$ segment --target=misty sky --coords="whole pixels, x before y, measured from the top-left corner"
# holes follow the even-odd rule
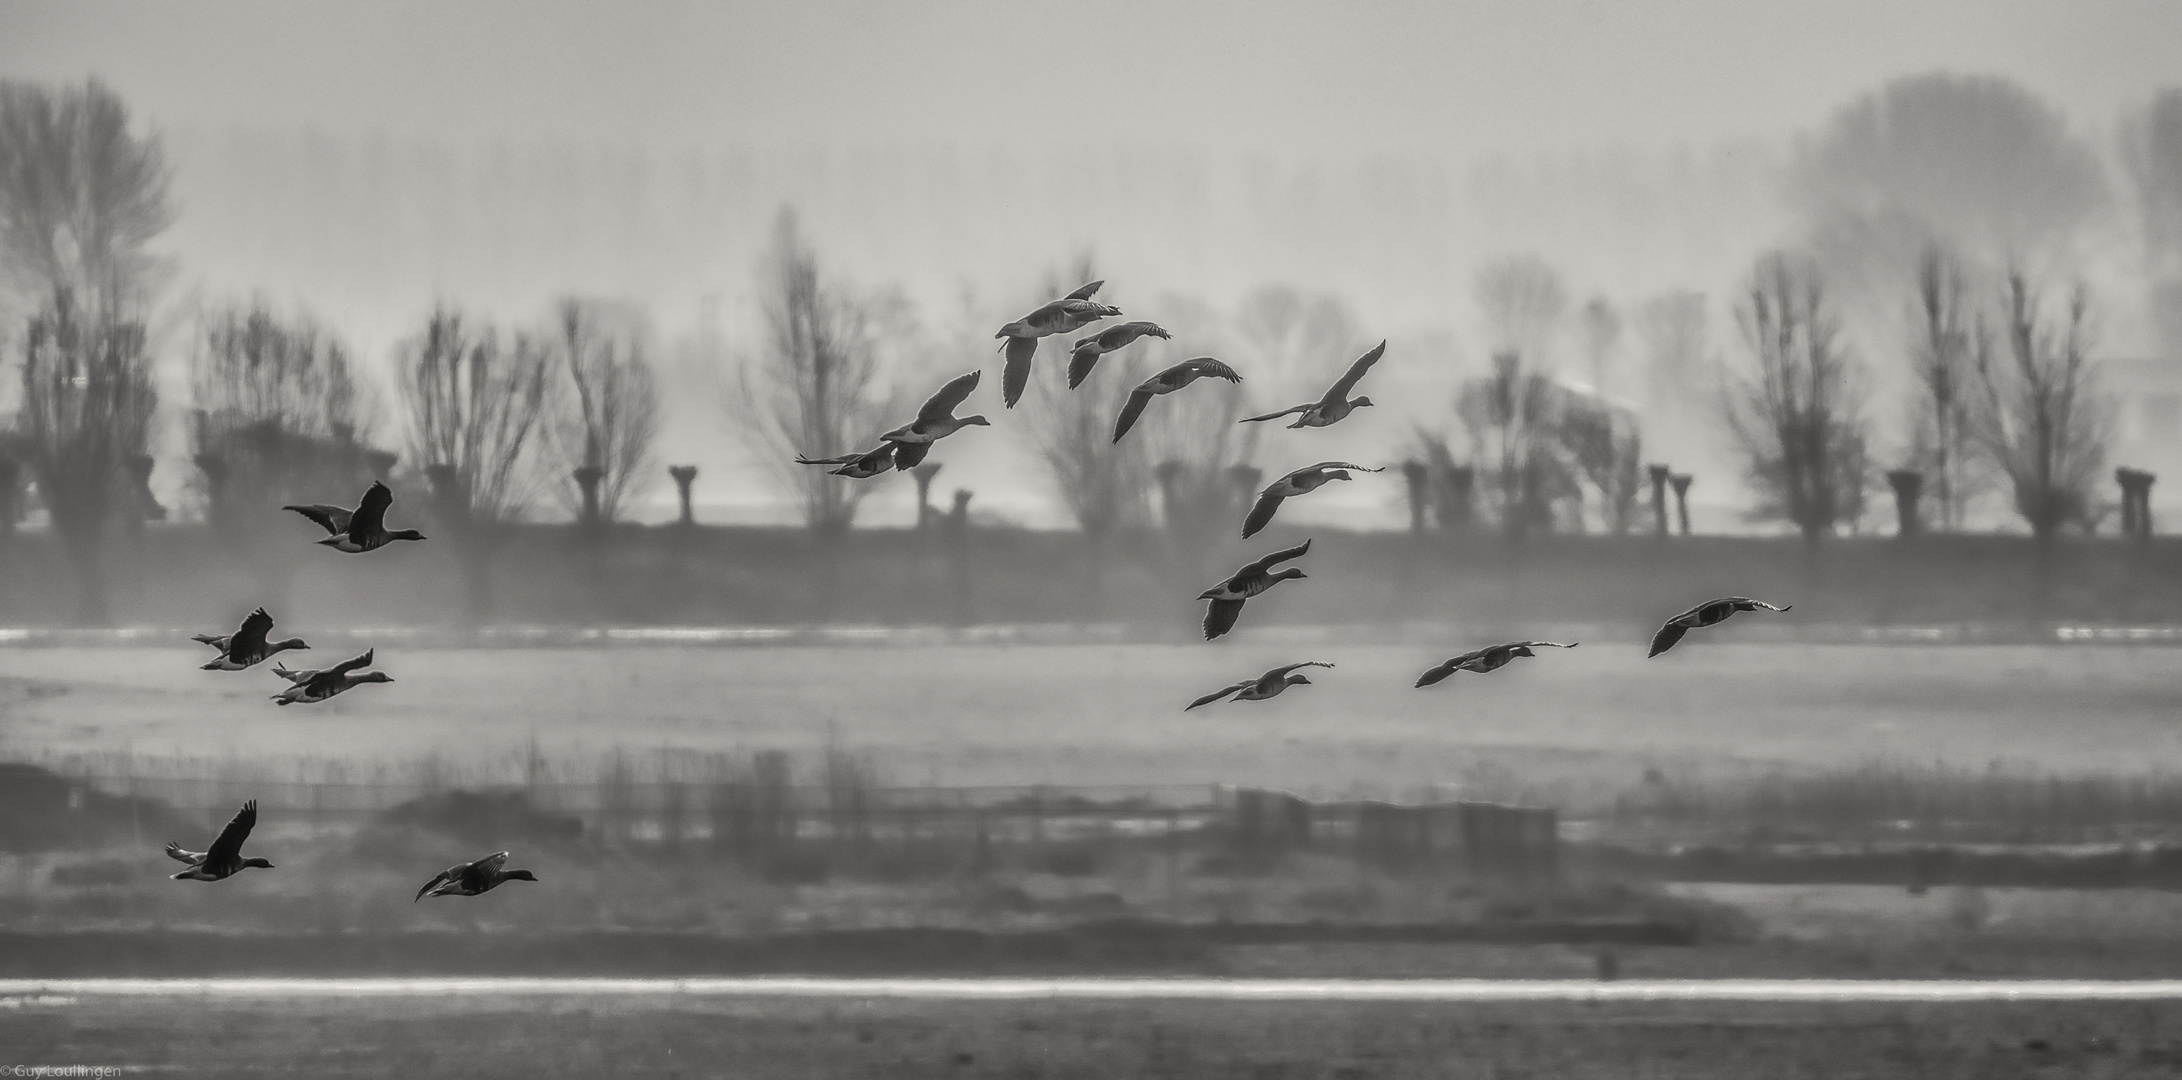
[[[671,339],[716,310],[730,339],[747,346],[756,312],[750,274],[777,208],[794,203],[819,249],[861,282],[901,284],[933,323],[972,296],[980,317],[1031,301],[1036,279],[1079,251],[1093,250],[1135,315],[1159,316],[1162,296],[1186,294],[1220,306],[1267,280],[1342,292],[1377,337],[1394,339],[1378,392],[1437,410],[1477,349],[1460,338],[1470,272],[1482,257],[1535,250],[1565,269],[1576,292],[1630,304],[1670,287],[1719,294],[1763,247],[1791,239],[1768,188],[1778,159],[1837,107],[1893,77],[1939,69],[2008,75],[2066,112],[2078,133],[2105,147],[2117,118],[2181,76],[2182,4],[1945,2],[1801,3],[1210,4],[112,3],[0,1],[0,78],[104,78],[167,137],[181,218],[166,242],[180,269],[176,298],[261,294],[315,311],[379,365],[432,301],[450,298],[504,320],[532,318],[564,290],[637,300]],[[677,386],[662,456],[704,467],[701,495],[730,504],[772,501],[705,387]],[[1053,510],[1021,445],[1000,436],[949,448],[950,477],[1021,520],[1053,523]],[[1319,440],[1333,454],[1397,454],[1418,413]],[[1399,495],[1358,485],[1317,507],[1400,520]],[[1700,445],[1684,464],[1711,478],[1732,471],[1726,457]],[[890,481],[872,519],[899,519],[909,485]],[[1726,478],[1698,485],[1701,504],[1734,494]],[[1299,381],[1266,393],[1316,396]]]

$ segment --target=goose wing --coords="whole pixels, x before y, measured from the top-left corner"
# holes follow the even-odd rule
[[[208,849],[202,862],[209,867],[231,865],[239,860],[241,847],[252,831],[258,816],[255,798],[245,802],[240,810],[226,825]]]
[[[317,524],[330,535],[340,535],[348,532],[351,522],[352,512],[346,508],[322,504],[292,504],[283,506],[284,510],[296,512]]]
[[[917,420],[919,424],[928,425],[950,418],[956,408],[967,398],[977,385],[981,376],[981,371],[971,371],[950,381],[928,399],[919,410]],[[1010,339],[1011,357],[1012,353],[1014,339]]]
[[[191,640],[216,648],[224,654],[228,649],[229,636],[201,635],[192,635]]]
[[[1199,697],[1186,706],[1184,711],[1219,701],[1243,690],[1252,685],[1252,681],[1246,680],[1228,686],[1216,692]]]
[[[1543,641],[1519,641],[1500,646],[1504,648],[1526,647],[1533,648],[1543,647],[1566,648],[1573,648],[1578,646],[1581,642],[1562,643]]]
[[[1237,575],[1250,574],[1262,574],[1268,572],[1273,565],[1296,558],[1308,553],[1312,540],[1306,539],[1302,544],[1270,553],[1256,561],[1245,566]]]
[[[1293,414],[1304,412],[1314,407],[1317,403],[1306,403],[1275,412],[1266,414],[1247,417],[1240,419],[1237,423],[1269,421]]]
[[[1777,606],[1766,602],[1744,597],[1727,598],[1739,610],[1745,611],[1764,610],[1779,612],[1784,612],[1791,609],[1793,605]]]
[[[1089,301],[1103,285],[1103,279],[1090,282],[1067,294],[1063,299]]]
[[[1003,398],[1005,407],[1012,408],[1017,404],[1027,386],[1032,364],[1038,345],[1038,339],[1011,337],[1005,343],[1006,358],[1003,374]]]
[[[894,444],[893,463],[896,471],[906,471],[921,463],[928,454],[934,444],[929,443],[912,443]]]
[[[1271,520],[1286,496],[1271,488],[1261,494],[1246,517],[1241,534],[1243,538],[1248,538],[1264,528]]]
[[[1349,394],[1368,371],[1382,356],[1387,343],[1383,341],[1354,361],[1345,374],[1327,392],[1321,400],[1321,404],[1330,404],[1347,400]]]
[[[226,650],[229,657],[240,658],[256,656],[263,652],[270,631],[275,622],[265,609],[260,607],[245,617],[236,633],[228,639]]]
[[[1078,343],[1072,352],[1068,370],[1068,387],[1073,390],[1080,385],[1094,368],[1103,351],[1097,337]]]
[[[1418,688],[1433,685],[1453,675],[1464,663],[1474,659],[1481,654],[1483,650],[1476,650],[1449,659],[1423,672],[1414,685]]]
[[[1212,599],[1209,604],[1203,623],[1204,639],[1210,640],[1223,635],[1232,630],[1244,605],[1244,600]]]
[[[1194,377],[1211,377],[1223,379],[1232,383],[1239,383],[1243,378],[1228,365],[1210,356],[1190,359],[1169,369],[1162,375],[1168,375],[1180,372],[1188,372]]]
[[[458,880],[470,867],[470,863],[461,863],[444,870],[420,887],[413,902],[417,902],[441,886]]]
[[[1288,474],[1292,478],[1306,474],[1337,470],[1373,473],[1384,471],[1384,467],[1364,467],[1353,463],[1338,461],[1324,461]]]
[[[1132,391],[1124,403],[1117,417],[1112,439],[1115,444],[1131,429],[1155,395],[1152,391],[1140,387]]]
[[[1318,662],[1312,661],[1295,663],[1268,670],[1260,678],[1260,682],[1273,682],[1283,680],[1291,673],[1301,668],[1313,666],[1331,668],[1336,666],[1329,662]]]
[[[169,840],[164,850],[167,856],[187,865],[194,866],[204,862],[207,853],[191,851],[183,848],[177,843]]]
[[[868,455],[859,453],[826,458],[811,458],[800,454],[794,459],[797,464],[808,465],[840,466],[850,464],[860,460]]]
[[[1648,657],[1655,657],[1671,648],[1685,635],[1687,629],[1678,619],[1669,621],[1661,627],[1651,642]]]
[[[344,675],[371,666],[373,661],[374,650],[368,649],[365,653],[341,662],[323,673],[334,676]]]
[[[391,490],[382,482],[374,481],[364,494],[349,526],[351,536],[375,534],[383,528],[385,514],[393,499]]]

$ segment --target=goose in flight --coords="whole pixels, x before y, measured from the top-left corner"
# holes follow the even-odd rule
[[[327,669],[292,671],[276,664],[273,672],[290,681],[291,685],[272,697],[279,704],[322,702],[358,685],[366,683],[390,683],[395,681],[384,672],[354,673],[373,664],[373,649]]]
[[[1273,552],[1239,569],[1219,585],[1200,594],[1199,599],[1210,601],[1203,623],[1204,638],[1210,640],[1225,634],[1233,628],[1247,599],[1259,595],[1285,579],[1302,579],[1307,576],[1300,568],[1289,567],[1276,574],[1271,572],[1272,565],[1306,555],[1312,542],[1307,539],[1301,545]]]
[[[193,635],[192,640],[211,646],[220,651],[220,657],[201,666],[202,670],[236,671],[245,669],[281,651],[310,648],[301,638],[294,638],[268,643],[267,637],[274,624],[273,618],[261,607],[246,616],[235,633],[225,636]]]
[[[1171,333],[1154,323],[1147,321],[1131,321],[1104,328],[1095,335],[1078,340],[1073,347],[1068,373],[1068,387],[1074,390],[1083,382],[1103,354],[1118,351],[1143,337],[1171,339]]]
[[[1326,393],[1319,401],[1305,403],[1272,413],[1244,418],[1240,422],[1258,422],[1301,413],[1290,428],[1323,427],[1336,423],[1351,413],[1354,408],[1372,406],[1373,402],[1367,397],[1360,396],[1352,400],[1346,396],[1384,353],[1387,344],[1384,340],[1352,363],[1348,370]]]
[[[1266,486],[1246,517],[1241,534],[1246,539],[1267,525],[1285,498],[1310,492],[1333,480],[1350,480],[1349,471],[1380,473],[1384,468],[1367,468],[1344,462],[1322,462],[1290,473]]]
[[[1523,641],[1495,645],[1458,655],[1424,672],[1414,686],[1420,688],[1435,684],[1462,670],[1484,673],[1503,667],[1517,657],[1535,657],[1533,649],[1539,647],[1574,648],[1581,643],[1561,643],[1538,641]]]
[[[1308,685],[1311,681],[1302,674],[1291,674],[1301,668],[1313,666],[1332,668],[1334,664],[1323,662],[1301,662],[1271,669],[1257,677],[1239,682],[1197,699],[1185,707],[1185,711],[1221,700],[1232,694],[1235,701],[1258,701],[1275,697],[1292,685]]]
[[[1193,358],[1165,369],[1137,386],[1130,394],[1118,415],[1112,441],[1116,443],[1131,429],[1153,397],[1175,392],[1200,378],[1213,377],[1236,383],[1242,381],[1240,375],[1227,365],[1210,356]]]
[[[1655,657],[1673,647],[1689,629],[1707,627],[1720,623],[1736,613],[1763,610],[1778,612],[1789,611],[1792,605],[1778,606],[1745,597],[1736,596],[1712,600],[1692,608],[1666,621],[1652,640],[1648,657]]]
[[[977,386],[982,372],[972,371],[950,381],[923,404],[915,421],[880,436],[884,440],[894,445],[894,465],[897,470],[908,470],[921,462],[928,453],[933,443],[967,426],[991,426],[983,414],[957,418],[952,413]]]
[[[461,863],[447,869],[420,888],[413,903],[429,896],[475,896],[491,890],[507,880],[538,881],[529,870],[504,870],[511,852],[501,851],[472,862]]]
[[[340,507],[321,504],[285,505],[283,509],[299,513],[325,529],[329,535],[316,542],[345,553],[361,553],[377,549],[394,540],[421,541],[427,538],[413,529],[388,531],[384,526],[384,516],[392,501],[392,492],[382,482],[374,481],[364,494],[355,511]]]
[[[1121,315],[1120,309],[1090,300],[1104,282],[1094,280],[1062,298],[1043,305],[1018,320],[1005,324],[994,337],[1006,339],[1003,345],[1006,355],[1003,377],[1004,406],[1013,409],[1026,387],[1039,338],[1075,331],[1099,319]]]
[[[869,478],[892,470],[898,443],[883,441],[878,448],[865,452],[821,459],[813,459],[799,455],[795,460],[797,464],[839,466],[828,470],[829,474],[855,479]]]
[[[189,869],[172,875],[173,880],[219,881],[248,868],[274,869],[273,864],[262,858],[243,858],[239,852],[253,829],[257,819],[256,800],[247,800],[205,852],[188,851],[171,840],[164,849],[167,855],[187,865]]]

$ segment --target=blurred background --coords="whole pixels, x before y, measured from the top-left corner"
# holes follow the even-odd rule
[[[1633,971],[2140,971],[2182,956],[2169,930],[2182,873],[2181,544],[2167,536],[2182,442],[2182,8],[1963,2],[1907,4],[1099,5],[5,3],[0,13],[0,767],[0,971],[694,970],[1029,965],[1241,971],[1601,971],[1617,947]],[[1167,327],[1065,388],[1068,335],[1045,343],[1021,405],[1000,404],[997,328],[1095,279],[1100,300]],[[316,705],[276,708],[265,672],[206,672],[190,634],[224,634],[262,604],[320,667],[369,648],[395,680]],[[919,469],[850,481],[792,461],[865,450],[949,378],[986,373],[962,411],[992,419],[945,440]],[[1311,537],[1308,578],[1252,601],[1231,638],[1201,642],[1197,594],[1261,553]],[[247,797],[265,814],[251,847],[279,867],[209,888],[166,882],[165,839],[201,846]],[[430,540],[342,556],[283,503],[353,504],[373,478],[396,492],[388,523]],[[508,847],[542,878],[472,901],[400,902],[439,867]],[[1235,423],[1314,397],[1382,338],[1364,409],[1332,429]],[[1262,537],[1235,535],[1255,490],[1293,468],[1336,458],[1385,469],[1290,501]],[[1125,441],[1108,437],[1127,392],[1158,369],[1208,354],[1244,373],[1156,400]],[[1700,632],[1657,661],[1640,654],[1659,621],[1715,594],[1795,605]],[[1584,645],[1419,691],[1416,673],[1458,651],[1529,635]],[[1300,659],[1336,664],[1275,701],[1180,709],[1198,694]],[[527,950],[449,944],[476,930],[534,935]]]

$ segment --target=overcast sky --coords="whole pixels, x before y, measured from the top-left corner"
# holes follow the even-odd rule
[[[2182,51],[2182,4],[1890,0],[1759,2],[1302,3],[1290,0],[1219,4],[1152,2],[746,3],[140,3],[6,1],[0,74],[52,79],[99,72],[151,118],[167,123],[311,124],[441,136],[558,136],[646,143],[923,140],[1067,142],[1088,138],[1206,141],[1317,152],[1457,146],[1480,154],[1762,134],[1809,125],[1846,98],[1892,75],[1941,68],[2009,73],[2083,121],[2099,123],[2177,74]]]

